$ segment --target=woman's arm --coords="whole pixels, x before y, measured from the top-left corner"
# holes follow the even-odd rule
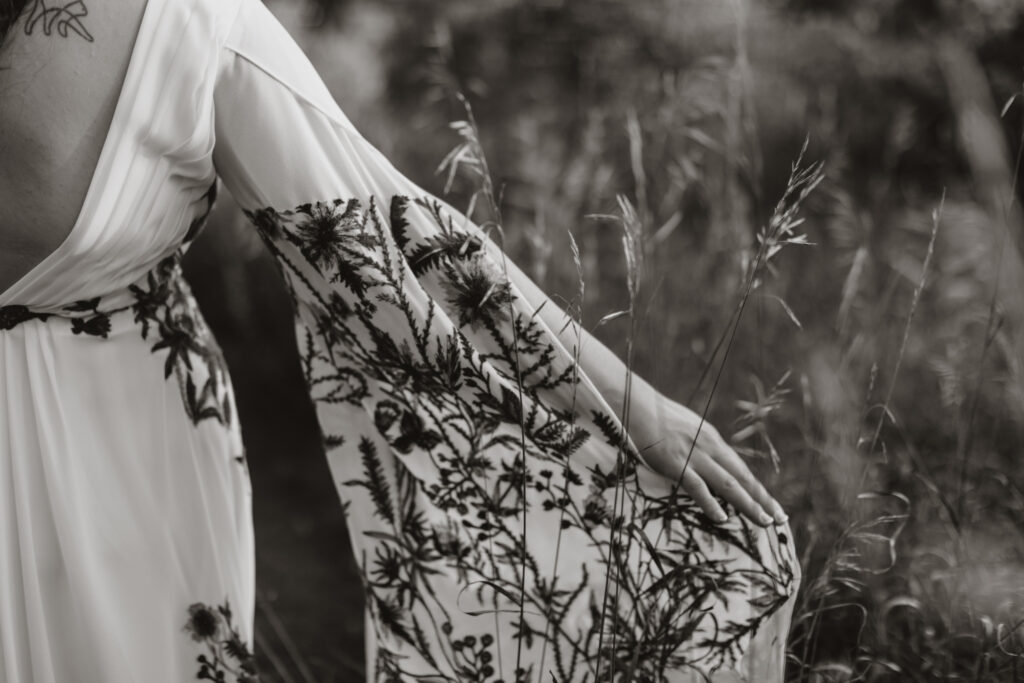
[[[364,345],[404,364],[403,348],[423,347],[417,352],[432,363],[451,351],[426,348],[460,331],[476,339],[482,349],[497,343],[485,329],[476,334],[463,318],[468,310],[453,310],[451,278],[487,280],[490,263],[503,265],[512,286],[504,293],[527,318],[537,316],[570,351],[579,343],[582,370],[594,387],[591,407],[621,412],[627,373],[622,361],[589,334],[565,327],[566,315],[474,225],[454,209],[427,194],[396,170],[348,121],[310,63],[265,6],[257,0],[244,0],[225,46],[214,95],[217,143],[213,155],[218,172],[238,202],[296,266],[291,286],[299,291],[308,325],[316,330],[323,317],[342,321],[354,309],[376,327],[365,331]],[[781,521],[783,512],[718,433],[687,408],[662,396],[644,381],[634,376],[628,430],[650,467],[679,484],[711,517],[721,520],[726,515],[708,487],[759,524],[771,523],[766,510]],[[360,373],[339,372],[336,357],[329,379],[336,385],[323,400],[323,409],[333,415],[344,402],[337,397],[362,385],[347,386],[343,379]],[[541,354],[534,360],[548,372],[554,392],[566,389],[559,378],[567,359]],[[386,307],[364,298],[383,272],[396,281]],[[416,252],[430,245],[428,252],[448,259],[449,270],[442,273]],[[490,370],[488,386],[505,402],[501,387],[515,379]],[[489,294],[499,285],[495,282],[471,308],[495,308]],[[486,264],[476,261],[477,246],[487,243],[490,254]],[[452,239],[481,238],[452,251]],[[426,461],[407,461],[433,477]],[[509,343],[500,338],[498,356],[505,356]],[[295,224],[293,233],[283,234],[280,222]],[[487,315],[505,317],[505,311],[495,309]],[[377,237],[368,232],[381,227]]]
[[[781,506],[768,492],[714,427],[688,408],[666,397],[638,375],[629,373],[621,359],[590,333],[574,322],[568,325],[569,316],[509,259],[505,259],[508,275],[551,330],[557,331],[563,344],[571,350],[579,346],[579,367],[586,374],[628,427],[628,432],[647,463],[662,475],[678,482],[712,518],[724,521],[726,514],[712,493],[719,495],[753,521],[762,525],[785,522],[787,517]],[[627,382],[630,386],[629,415],[624,414]]]

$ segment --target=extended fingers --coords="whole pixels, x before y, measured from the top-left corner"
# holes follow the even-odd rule
[[[750,496],[754,500],[779,524],[786,522],[788,518],[781,505],[774,499],[741,458],[723,439],[720,438],[714,460],[719,465],[738,482]]]
[[[725,470],[722,466],[710,459],[702,459],[698,466],[700,475],[715,492],[731,504],[742,514],[760,526],[767,526],[774,522],[772,518],[731,473]]]
[[[726,514],[712,492],[730,503],[742,514],[757,524],[764,526],[787,521],[787,517],[782,507],[768,492],[743,461],[711,424],[701,421],[691,437],[682,439],[690,444],[684,453],[671,457],[657,459],[651,464],[654,469],[682,487],[708,516],[717,521],[726,521]]]
[[[683,460],[676,460],[671,463],[664,475],[683,489],[711,520],[720,523],[725,522],[729,517],[712,493],[702,478],[692,466],[687,466]]]
[[[688,470],[682,473],[681,486],[710,519],[719,523],[725,522],[728,518],[727,514],[718,502],[702,478],[692,470]]]

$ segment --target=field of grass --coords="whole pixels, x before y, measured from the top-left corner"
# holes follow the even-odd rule
[[[568,233],[579,243],[585,288],[584,323],[624,308],[628,298],[620,225],[591,216],[616,213],[619,194],[636,208],[639,230],[640,317],[634,345],[635,368],[667,394],[702,411],[750,462],[789,511],[805,575],[791,633],[790,681],[1024,681],[1024,234],[1018,174],[1024,117],[1024,13],[1014,3],[864,0],[842,4],[730,0],[360,2],[336,5],[327,25],[308,29],[309,7],[293,2],[270,3],[312,57],[351,119],[405,174],[439,195],[446,179],[434,171],[459,138],[447,125],[466,116],[455,94],[467,94],[500,195],[508,251],[552,296],[570,300],[578,290]],[[232,366],[255,487],[260,596],[257,643],[267,681],[355,681],[363,671],[361,594],[344,527],[298,371],[287,304],[272,264],[227,198],[188,260],[189,276]],[[798,213],[776,217],[802,149],[801,169],[821,167]],[[625,350],[627,328],[614,322],[595,330],[614,349]],[[474,185],[463,178],[447,199],[466,207]]]

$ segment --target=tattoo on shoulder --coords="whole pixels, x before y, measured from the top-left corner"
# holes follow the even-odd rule
[[[89,42],[93,42],[93,38],[82,22],[82,18],[88,15],[88,10],[83,0],[77,0],[57,6],[60,3],[48,3],[43,0],[33,0],[33,4],[29,12],[25,27],[25,33],[30,35],[39,27],[46,36],[52,35],[54,30],[62,37],[68,37],[71,30]]]

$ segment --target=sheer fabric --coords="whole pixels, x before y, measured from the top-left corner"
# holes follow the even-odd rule
[[[66,243],[0,297],[0,681],[181,681],[216,677],[252,679],[253,560],[249,484],[228,375],[180,273],[180,255],[202,225],[222,178],[275,258],[294,301],[301,362],[367,593],[367,671],[369,681],[616,681],[633,669],[636,681],[781,680],[786,632],[798,571],[787,527],[760,529],[737,517],[720,527],[645,465],[605,400],[536,310],[537,289],[473,223],[402,176],[350,124],[298,47],[259,0],[149,0],[123,90],[81,214]]]

